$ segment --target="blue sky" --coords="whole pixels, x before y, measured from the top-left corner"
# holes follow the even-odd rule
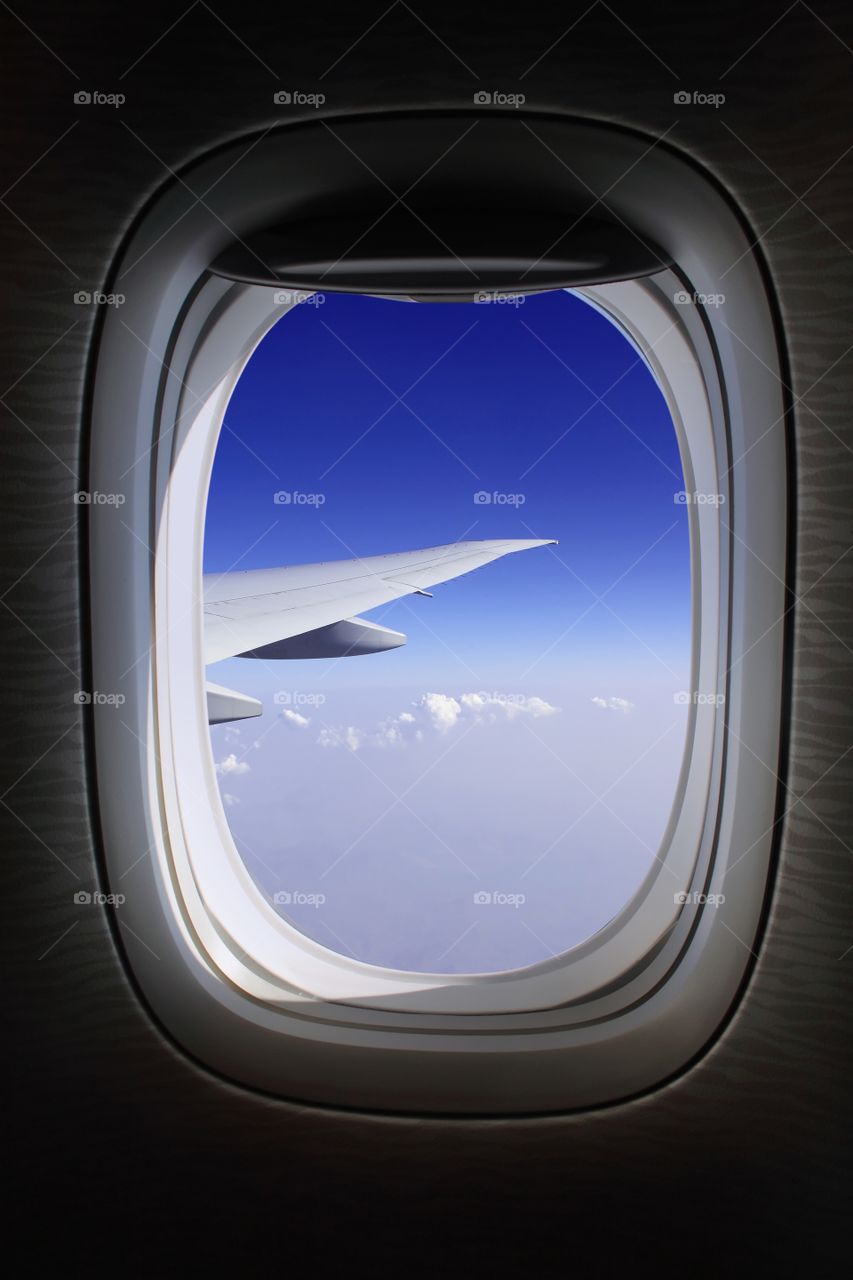
[[[233,659],[210,668],[211,679],[262,698],[263,718],[210,731],[234,838],[261,887],[282,897],[281,912],[325,944],[369,962],[448,972],[497,970],[535,963],[580,942],[618,911],[648,871],[669,814],[683,743],[684,713],[672,696],[688,685],[689,559],[686,508],[672,500],[683,484],[674,428],[653,377],[620,331],[579,297],[558,291],[513,304],[417,304],[333,294],[287,312],[254,353],[231,399],[213,469],[205,536],[205,571],[214,572],[371,555],[476,538],[558,538],[560,545],[516,554],[435,589],[435,598],[409,597],[368,615],[408,635],[408,645],[385,654],[335,661],[264,663]]]

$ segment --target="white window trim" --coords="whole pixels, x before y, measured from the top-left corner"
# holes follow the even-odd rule
[[[173,189],[158,210],[159,219],[183,218],[164,244],[155,218],[139,228],[125,259],[147,252],[122,313],[106,316],[93,401],[92,489],[126,496],[123,508],[91,507],[93,686],[123,693],[123,707],[94,704],[96,756],[108,879],[127,894],[120,918],[132,968],[155,1012],[181,1042],[218,1070],[262,1088],[353,1105],[499,1111],[590,1105],[646,1087],[685,1061],[717,1027],[743,976],[764,893],[777,794],[768,763],[778,756],[785,562],[785,462],[782,397],[771,317],[755,261],[746,254],[730,272],[733,302],[722,315],[674,303],[672,274],[581,291],[621,326],[645,357],[665,393],[681,443],[686,489],[726,495],[726,505],[690,507],[694,616],[694,689],[706,696],[726,691],[725,713],[709,701],[693,706],[679,802],[657,863],[633,902],[598,934],[555,960],[513,973],[470,976],[407,974],[353,961],[306,937],[279,917],[252,880],[232,842],[213,771],[205,712],[201,636],[201,555],[207,486],[222,415],[244,362],[281,311],[271,290],[202,276],[215,248],[204,211]],[[738,224],[713,191],[726,235],[709,238],[712,250],[749,247]],[[228,183],[223,153],[206,163],[238,210],[247,184]],[[713,293],[714,262],[690,262],[692,288]],[[726,895],[717,908],[676,905],[678,891]],[[726,872],[740,859],[748,864],[732,893]],[[130,872],[143,840],[150,856]],[[482,1053],[493,1052],[484,1080]]]
[[[203,328],[185,366],[170,365],[180,379],[180,396],[165,403],[161,433],[172,445],[161,457],[155,507],[160,513],[155,572],[156,710],[160,733],[161,784],[169,831],[182,833],[164,842],[183,906],[193,931],[230,981],[259,1000],[370,1001],[380,1007],[455,1014],[507,1013],[540,1009],[582,999],[616,982],[670,930],[682,910],[674,895],[691,890],[702,844],[714,839],[702,825],[721,762],[714,763],[720,659],[717,630],[721,592],[720,556],[726,545],[715,505],[689,506],[693,551],[694,634],[691,687],[702,697],[689,711],[687,766],[667,836],[642,888],[607,927],[556,959],[513,972],[484,975],[406,973],[352,960],[306,936],[278,914],[249,874],[231,836],[206,740],[202,613],[188,602],[199,600],[205,515],[210,470],[229,396],[258,339],[290,308],[276,305],[274,289],[236,284],[221,301],[222,282],[212,280],[193,305],[200,318],[211,314],[209,290],[218,303],[214,323]],[[682,444],[687,489],[717,495],[722,484],[711,411],[700,366],[670,298],[668,306],[659,283],[646,280],[592,287],[587,294],[635,335],[643,356],[653,364]],[[192,311],[185,322],[194,331]]]

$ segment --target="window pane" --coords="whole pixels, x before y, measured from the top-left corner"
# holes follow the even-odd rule
[[[691,646],[689,540],[682,471],[673,423],[652,374],[616,327],[575,294],[556,292],[528,298],[465,304],[417,304],[346,295],[318,295],[287,312],[255,351],[232,396],[215,458],[205,532],[206,573],[360,558],[484,539],[559,540],[508,554],[462,576],[366,612],[367,619],[408,636],[405,645],[366,655],[282,660],[233,658],[208,667],[210,680],[260,699],[262,717],[211,727],[211,743],[234,841],[253,877],[290,922],[325,945],[364,962],[404,969],[453,973],[509,970],[550,959],[599,931],[629,901],[652,866],[670,815],[684,747]]]

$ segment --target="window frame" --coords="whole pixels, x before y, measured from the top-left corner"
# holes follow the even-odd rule
[[[782,629],[786,554],[784,400],[772,308],[743,228],[713,186],[669,152],[654,155],[654,182],[623,197],[632,211],[666,186],[679,193],[680,217],[702,214],[708,235],[694,236],[677,272],[577,290],[628,335],[660,383],[680,439],[686,489],[725,494],[726,504],[689,509],[694,620],[694,690],[726,701],[692,703],[680,796],[665,842],[680,867],[673,885],[656,863],[634,900],[603,930],[557,959],[507,975],[410,975],[356,962],[299,933],[267,903],[233,846],[214,773],[206,724],[200,596],[204,507],[215,445],[227,400],[251,352],[283,310],[270,287],[231,283],[206,271],[224,239],[188,188],[167,190],[132,236],[122,262],[146,261],[144,276],[136,268],[125,306],[103,322],[92,403],[91,489],[125,496],[117,529],[118,508],[90,507],[93,687],[122,692],[122,707],[95,702],[93,710],[99,802],[108,882],[124,890],[122,938],[132,970],[156,1015],[199,1058],[237,1080],[269,1091],[347,1105],[460,1112],[542,1110],[594,1105],[649,1087],[686,1062],[717,1029],[745,975],[764,900],[774,825],[783,668]],[[228,150],[204,160],[201,178],[215,181],[232,229],[267,197],[263,176],[287,156],[287,129],[260,142],[251,156],[254,182],[230,177]],[[738,256],[725,309],[675,302],[677,293],[712,294],[720,260]],[[590,127],[588,143],[600,169],[601,131]],[[742,869],[734,894],[723,888],[739,858]],[[675,893],[706,895],[706,902],[676,904]],[[679,812],[696,834],[693,843],[678,830]],[[670,247],[674,236],[656,225],[655,241]],[[130,872],[142,838],[149,856]]]

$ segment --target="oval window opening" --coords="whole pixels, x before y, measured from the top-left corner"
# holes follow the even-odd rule
[[[675,426],[651,369],[616,325],[576,293],[557,292],[468,303],[406,303],[359,295],[315,294],[288,308],[249,359],[228,405],[213,464],[205,526],[205,600],[222,637],[218,653],[233,652],[244,631],[240,608],[216,609],[218,587],[237,583],[268,619],[247,655],[212,661],[207,669],[213,759],[234,844],[257,885],[291,924],[326,947],[367,964],[437,974],[504,972],[546,962],[588,939],[626,907],[655,867],[678,792],[688,719],[692,642],[688,504]]]

